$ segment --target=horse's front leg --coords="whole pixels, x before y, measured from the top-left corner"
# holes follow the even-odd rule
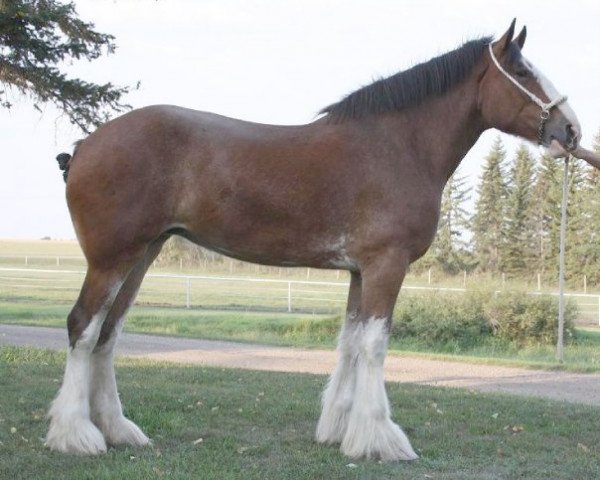
[[[322,412],[317,426],[316,437],[317,441],[324,443],[338,443],[342,441],[348,425],[348,416],[352,406],[356,382],[354,363],[357,354],[354,342],[355,330],[359,324],[359,319],[361,295],[361,274],[353,272],[351,277],[346,314],[346,318],[338,339],[338,363],[330,378],[322,397]]]
[[[385,461],[410,460],[418,458],[405,434],[391,419],[390,408],[385,388],[383,367],[387,348],[393,310],[408,264],[407,258],[394,252],[380,256],[362,269],[361,305],[358,323],[352,332],[352,338],[346,340],[352,343],[355,357],[351,365],[354,369],[355,385],[351,408],[347,416],[347,424],[341,445],[341,451],[351,457],[380,458]]]

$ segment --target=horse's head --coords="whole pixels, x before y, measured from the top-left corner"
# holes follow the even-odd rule
[[[509,29],[499,40],[489,45],[487,59],[488,64],[480,81],[479,103],[483,117],[489,126],[521,137],[547,147],[555,140],[568,151],[577,148],[581,133],[580,125],[575,114],[566,101],[566,97],[559,94],[550,81],[521,54],[526,37],[526,27],[514,40],[515,19]]]

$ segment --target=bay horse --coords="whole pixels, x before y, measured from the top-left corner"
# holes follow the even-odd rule
[[[485,129],[494,128],[549,147],[553,140],[569,151],[577,147],[581,131],[575,114],[547,80],[521,53],[526,37],[525,28],[514,38],[515,21],[497,42],[488,37],[468,41],[459,48],[364,87],[322,110],[315,122],[298,126],[262,125],[173,106],[153,106],[134,110],[105,124],[78,144],[73,154],[58,156],[66,175],[66,194],[72,221],[88,265],[81,292],[67,319],[69,346],[62,386],[50,409],[46,446],[62,452],[96,454],[106,451],[107,445],[143,446],[150,442],[141,429],[123,415],[114,373],[113,352],[126,315],[149,267],[170,235],[178,234],[197,244],[237,259],[263,264],[349,270],[351,277],[346,313],[338,344],[339,361],[322,396],[322,412],[315,432],[318,443],[341,444],[341,452],[350,457],[379,458],[386,461],[417,459],[417,455],[400,427],[392,421],[384,383],[384,361],[394,306],[409,264],[423,255],[434,239],[444,184]]]

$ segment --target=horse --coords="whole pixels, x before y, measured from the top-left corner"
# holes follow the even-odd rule
[[[50,424],[45,444],[54,451],[96,455],[115,445],[146,446],[150,441],[140,428],[124,416],[114,375],[113,354],[123,323],[146,272],[168,238],[175,234],[232,258],[266,265],[345,269],[351,274],[345,317],[338,340],[338,362],[322,395],[322,409],[316,430],[316,442],[340,445],[341,452],[351,458],[376,458],[386,461],[411,460],[418,458],[403,430],[393,421],[384,383],[384,362],[394,307],[408,266],[426,252],[435,236],[443,187],[483,131],[493,128],[548,147],[554,141],[567,151],[576,149],[581,136],[578,119],[564,98],[522,54],[527,32],[525,26],[515,38],[515,20],[496,42],[492,37],[476,38],[451,51],[366,86],[323,109],[315,120],[305,125],[285,126],[258,124],[173,106],[151,106],[131,111],[104,124],[77,145],[72,155],[62,154],[59,160],[65,172],[67,201],[74,228],[88,265],[81,291],[67,319],[69,343],[64,378],[49,411]]]

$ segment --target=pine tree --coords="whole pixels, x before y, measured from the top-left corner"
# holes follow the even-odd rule
[[[584,274],[589,284],[600,284],[600,171],[575,161],[580,170],[578,179],[578,172],[571,171],[568,233],[567,240],[568,247],[566,260],[568,277],[571,277],[577,286],[581,286],[581,282]],[[600,153],[600,130],[595,139],[594,149]]]
[[[112,112],[122,112],[130,107],[121,103],[121,98],[130,90],[126,87],[116,87],[109,83],[101,85],[74,78],[68,78],[61,68],[70,61],[82,59],[93,60],[106,53],[112,53],[116,49],[113,36],[96,32],[93,24],[84,22],[77,17],[74,2],[61,3],[56,0],[0,0],[0,86],[11,88],[32,99],[34,107],[41,111],[40,105],[51,102],[65,113],[71,122],[87,132],[90,126],[97,126],[106,121]],[[7,108],[12,106],[6,91],[0,88],[0,106]]]
[[[587,168],[582,160],[572,159],[569,164],[568,185],[568,198],[567,211],[565,263],[566,270],[565,275],[567,280],[571,280],[573,284],[579,284],[582,278],[585,264],[587,263],[589,244],[589,237],[594,233],[590,231],[590,225],[588,219],[588,212],[585,204]]]
[[[507,245],[502,260],[502,270],[513,276],[524,276],[531,268],[535,254],[535,233],[533,221],[534,216],[532,210],[533,197],[534,161],[527,147],[523,143],[516,152],[516,157],[512,165],[509,175],[506,210],[506,237]]]
[[[440,215],[436,237],[429,251],[428,259],[431,264],[437,265],[446,273],[454,274],[472,267],[472,259],[468,247],[468,243],[465,239],[469,226],[469,215],[465,207],[465,203],[469,198],[470,189],[465,186],[467,182],[466,178],[455,173],[448,181],[443,192]]]
[[[473,219],[473,239],[475,250],[475,258],[478,263],[478,269],[485,272],[498,273],[502,260],[502,253],[506,243],[505,234],[506,186],[504,175],[504,165],[506,154],[501,139],[497,137],[489,153],[486,157],[480,184],[478,190],[478,197],[475,208],[475,213]]]
[[[560,165],[555,159],[543,155],[540,160],[540,166],[537,173],[534,194],[535,201],[532,213],[535,226],[535,238],[536,250],[534,266],[538,272],[545,278],[551,280],[555,280],[558,269],[559,236],[560,232],[560,213],[562,193],[562,177]]]

